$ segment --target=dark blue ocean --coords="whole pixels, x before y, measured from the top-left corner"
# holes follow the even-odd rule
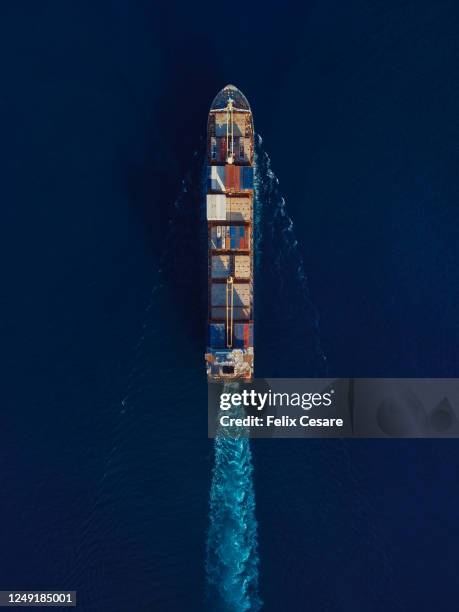
[[[391,0],[260,3],[50,2],[4,2],[0,8],[1,230],[1,320],[2,368],[0,427],[0,589],[78,590],[78,609],[88,612],[198,612],[215,609],[206,597],[206,554],[214,444],[207,439],[207,394],[203,356],[205,348],[206,262],[200,195],[207,112],[214,95],[227,83],[237,84],[251,102],[258,138],[260,224],[256,287],[257,376],[457,376],[459,372],[459,116],[459,9],[455,1]],[[456,610],[459,554],[459,444],[453,440],[256,440],[249,456],[258,534],[258,591],[265,612],[417,612]]]

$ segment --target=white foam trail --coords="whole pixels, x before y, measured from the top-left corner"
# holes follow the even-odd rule
[[[215,458],[210,495],[209,528],[207,546],[207,575],[209,608],[213,611],[226,612],[256,612],[261,609],[261,601],[258,594],[259,566],[257,530],[257,523],[255,515],[255,500],[252,457],[249,439],[242,434],[238,437],[232,437],[220,429],[214,442]]]

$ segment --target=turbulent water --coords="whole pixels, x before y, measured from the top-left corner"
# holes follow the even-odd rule
[[[255,515],[255,495],[254,490],[252,456],[249,439],[241,432],[239,436],[231,436],[220,430],[214,442],[215,458],[210,495],[210,522],[207,547],[207,572],[209,605],[212,610],[233,612],[256,611],[262,607],[258,592],[259,564],[257,534],[257,523]]]

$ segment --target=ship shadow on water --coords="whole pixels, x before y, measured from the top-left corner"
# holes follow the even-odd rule
[[[207,306],[206,293],[206,238],[202,186],[206,142],[205,135],[208,107],[220,82],[216,56],[209,39],[201,35],[190,33],[174,41],[168,35],[174,25],[175,16],[165,11],[159,42],[163,50],[161,72],[166,75],[159,100],[152,102],[151,120],[146,121],[147,147],[143,161],[131,167],[127,177],[128,202],[145,230],[146,242],[161,272],[162,284],[167,290],[182,325],[192,345],[198,350],[203,347],[206,337],[205,323]]]

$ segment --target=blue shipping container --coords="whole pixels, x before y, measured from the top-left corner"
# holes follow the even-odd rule
[[[213,323],[209,325],[210,331],[210,347],[215,348],[225,348],[226,344],[225,339],[225,324],[223,323],[219,324]]]
[[[240,169],[240,181],[241,189],[245,190],[249,189],[253,189],[254,180],[253,167],[241,166]]]
[[[237,348],[244,348],[244,324],[236,323],[234,324],[233,335],[233,345]]]
[[[246,240],[245,236],[246,236],[246,226],[230,226],[228,231],[230,239],[230,247],[228,248],[235,249],[239,249],[243,248],[243,249],[247,248]]]
[[[225,166],[208,166],[207,182],[208,190],[222,192],[226,189],[224,188],[225,182]]]

